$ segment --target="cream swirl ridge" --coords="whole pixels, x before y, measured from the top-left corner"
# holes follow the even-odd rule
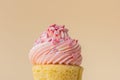
[[[46,31],[42,33],[40,37],[35,42],[35,44],[31,50],[29,54],[29,58],[32,64],[59,64],[74,65],[80,65],[82,60],[81,52],[81,48],[79,44],[78,45],[78,41],[70,38],[67,32],[68,32],[68,28],[67,30],[64,26],[59,26],[55,24],[50,26],[49,27]]]

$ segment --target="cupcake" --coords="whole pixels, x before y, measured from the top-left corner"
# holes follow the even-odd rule
[[[62,26],[54,24],[52,25],[50,25],[40,36],[35,42],[33,47],[30,51],[29,55],[29,59],[32,65],[32,68],[34,80],[81,80],[82,78],[82,74],[83,68],[80,66],[82,61],[81,50],[81,48],[78,42],[78,40],[72,39],[68,34],[68,29],[66,29],[64,25]]]

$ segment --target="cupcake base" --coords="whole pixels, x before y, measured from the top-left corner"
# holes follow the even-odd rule
[[[34,80],[81,80],[82,78],[82,74],[83,68],[79,66],[65,65],[34,65],[32,69],[34,78]]]

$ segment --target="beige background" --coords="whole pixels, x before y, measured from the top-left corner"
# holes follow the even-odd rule
[[[33,80],[31,69],[31,64],[29,63],[28,56],[29,51],[31,48],[34,41],[45,28],[49,25],[54,23],[59,24],[65,24],[67,28],[71,29],[70,30],[69,32],[71,36],[72,37],[78,39],[82,47],[83,62],[82,65],[84,67],[83,80],[120,80],[120,0],[0,0],[0,66],[0,80]]]

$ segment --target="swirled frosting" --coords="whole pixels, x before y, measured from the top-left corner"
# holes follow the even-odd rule
[[[30,50],[29,57],[30,60],[33,65],[46,64],[57,64],[74,65],[80,65],[82,60],[81,52],[81,48],[78,42],[78,40],[72,39],[68,34],[68,29],[65,28],[65,26],[62,26],[54,24],[52,25],[50,25],[46,31],[41,34],[39,38],[35,41],[33,48]]]

